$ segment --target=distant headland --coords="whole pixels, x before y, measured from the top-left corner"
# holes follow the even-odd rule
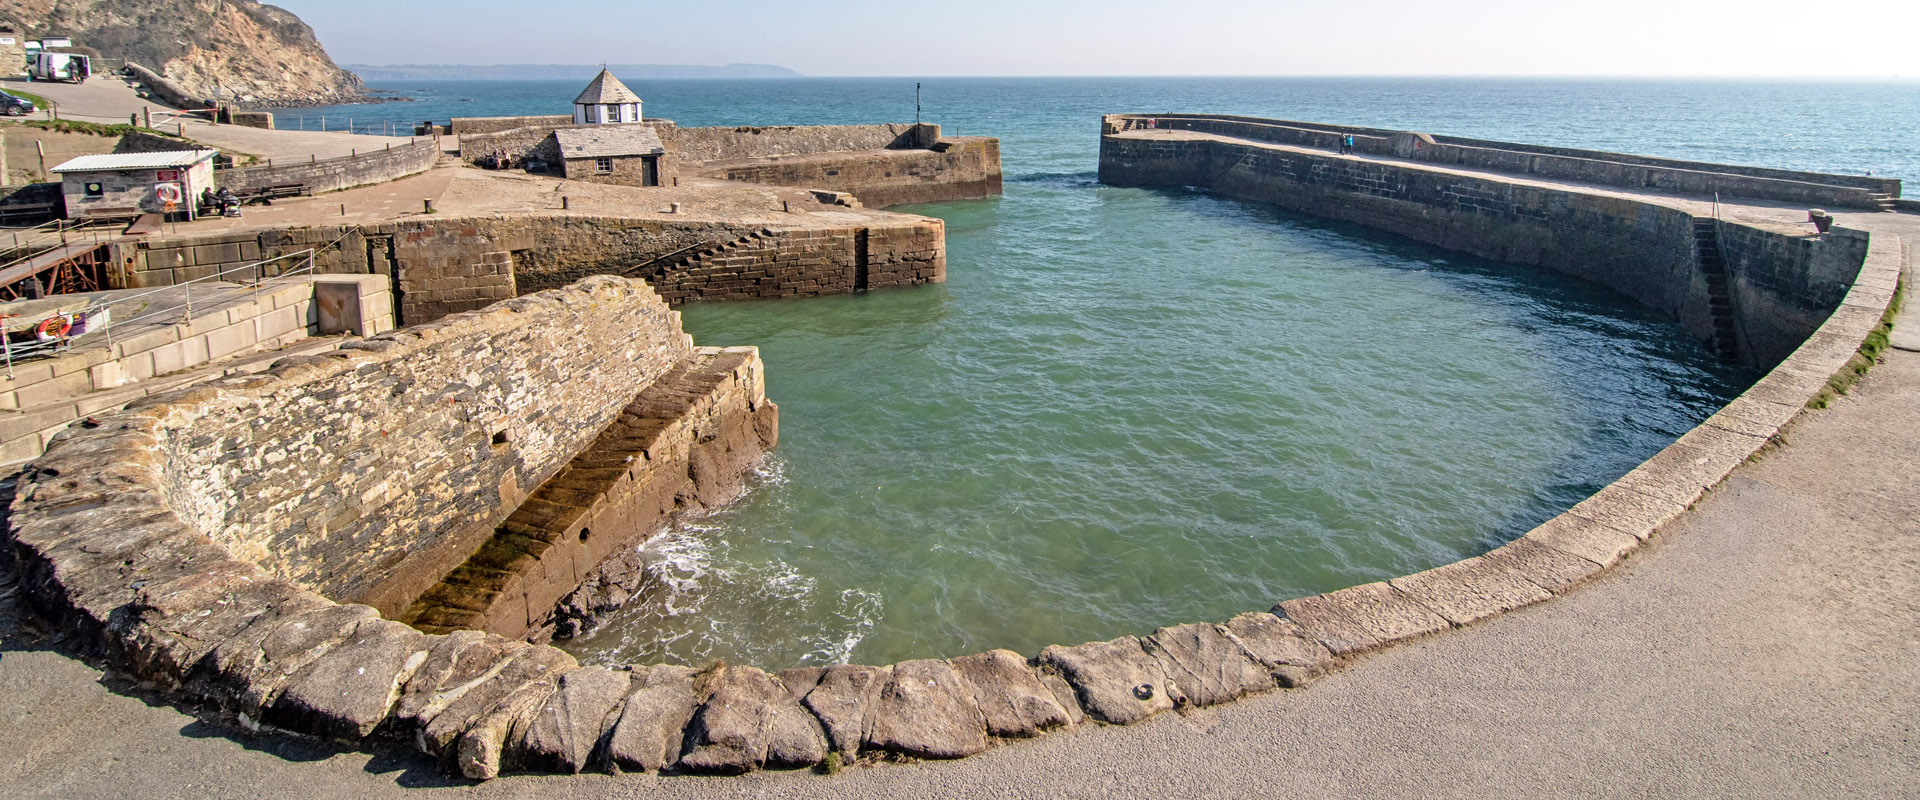
[[[344,68],[366,80],[456,80],[569,79],[590,77],[603,67],[599,65],[515,65],[348,65]],[[638,79],[747,78],[791,78],[804,77],[801,73],[782,66],[737,63],[722,66],[700,65],[609,65],[605,68],[626,78]]]

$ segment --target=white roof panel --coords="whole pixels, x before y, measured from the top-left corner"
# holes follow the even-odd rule
[[[189,166],[214,157],[218,152],[214,150],[189,150],[135,153],[91,155],[74,158],[51,169],[52,173],[108,171],[125,171]]]

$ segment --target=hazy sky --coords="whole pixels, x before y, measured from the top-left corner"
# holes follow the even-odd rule
[[[1155,0],[979,0],[909,3],[856,0],[822,3],[764,0],[664,2],[455,0],[270,0],[309,21],[337,62],[366,64],[499,64],[503,63],[776,64],[814,75],[1288,75],[1338,74],[1721,75],[1904,77],[1920,76],[1920,0],[1599,0],[1592,2],[1492,0]]]

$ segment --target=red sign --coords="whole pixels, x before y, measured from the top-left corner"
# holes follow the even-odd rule
[[[177,170],[161,170],[156,172],[156,180],[164,182],[167,181],[176,181],[180,179],[180,172]]]

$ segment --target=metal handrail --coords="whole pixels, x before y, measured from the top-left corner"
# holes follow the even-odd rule
[[[126,324],[171,314],[176,311],[182,311],[180,324],[191,322],[192,306],[191,288],[193,284],[214,281],[228,275],[241,272],[258,272],[267,265],[300,257],[305,259],[304,265],[294,269],[283,271],[273,277],[278,278],[312,273],[315,267],[316,248],[307,249],[255,262],[146,292],[88,306],[80,313],[90,313],[182,287],[186,288],[185,297],[181,305],[166,307],[118,322]],[[256,293],[267,278],[263,275],[236,291]],[[110,315],[103,330],[108,346],[112,345],[112,329],[115,323]]]

